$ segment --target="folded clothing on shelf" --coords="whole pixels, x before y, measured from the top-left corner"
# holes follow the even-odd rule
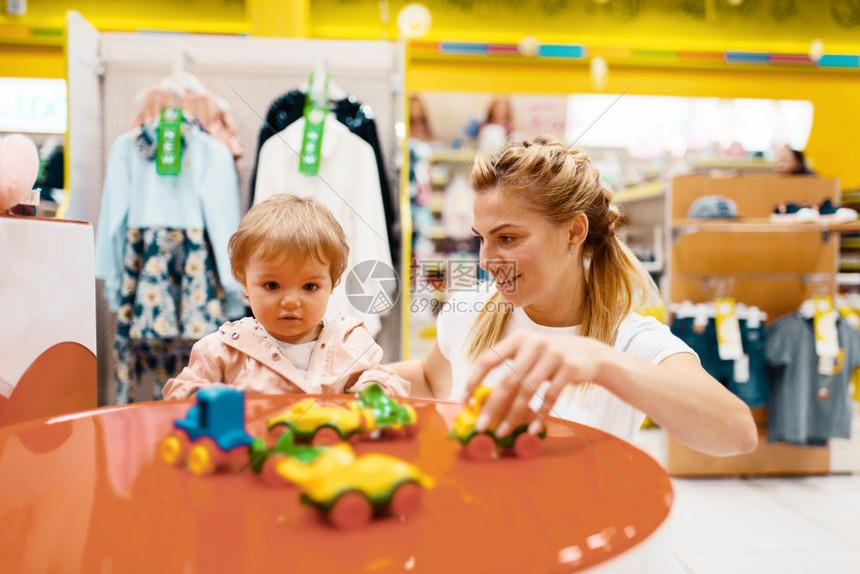
[[[770,217],[771,221],[777,223],[813,223],[817,222],[830,223],[846,223],[854,221],[859,217],[857,211],[834,204],[830,198],[825,198],[820,205],[816,208],[807,203],[801,203],[789,202],[777,205]]]

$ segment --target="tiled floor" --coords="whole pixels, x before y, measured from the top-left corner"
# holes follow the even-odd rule
[[[667,542],[682,573],[692,574],[719,573],[783,574],[802,573],[825,574],[860,573],[860,475],[834,475],[824,477],[729,479],[674,479],[675,503],[667,525]],[[665,439],[660,431],[645,431],[637,442],[660,461]]]

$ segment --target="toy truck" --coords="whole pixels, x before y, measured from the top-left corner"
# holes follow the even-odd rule
[[[483,432],[478,432],[474,429],[478,416],[493,390],[481,384],[474,392],[471,400],[456,417],[452,426],[451,436],[459,441],[463,446],[464,455],[468,458],[475,461],[487,461],[495,457],[500,453],[512,455],[524,459],[536,458],[540,450],[540,442],[545,436],[545,431],[536,435],[527,432],[528,426],[524,424],[517,427],[509,434],[503,437],[497,436],[494,431],[494,426]]]
[[[276,439],[289,427],[297,440],[312,442],[317,445],[331,444],[344,440],[357,439],[362,437],[375,438],[382,436],[393,438],[398,436],[413,437],[417,432],[417,414],[411,405],[400,403],[386,395],[382,387],[374,383],[361,391],[355,400],[348,402],[345,406],[320,404],[317,399],[309,398],[292,405],[288,410],[270,419],[268,425],[271,439]]]
[[[341,529],[353,529],[365,525],[375,516],[379,517],[387,515],[406,517],[412,516],[420,510],[424,490],[434,486],[434,480],[409,463],[394,457],[373,453],[357,457],[349,444],[342,443],[326,449],[312,461],[304,463],[294,458],[284,459],[277,464],[276,472],[285,479],[297,485],[302,493],[302,502],[315,507],[323,513],[331,524]]]
[[[190,408],[185,417],[174,422],[174,430],[161,442],[160,451],[162,460],[169,465],[179,465],[185,462],[189,470],[195,474],[210,474],[220,467],[242,465],[246,464],[248,459],[248,450],[254,439],[245,429],[245,404],[243,392],[229,387],[219,385],[203,389],[197,392],[195,405]]]

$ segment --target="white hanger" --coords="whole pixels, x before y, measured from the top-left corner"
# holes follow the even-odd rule
[[[310,87],[311,92],[318,101],[326,97],[330,101],[337,101],[345,99],[347,96],[346,92],[336,84],[327,71],[326,61],[324,57],[319,57],[316,62],[313,74],[313,86]],[[299,88],[301,92],[308,94],[309,90],[308,82],[304,82]],[[325,86],[326,78],[328,78],[328,86],[327,95],[325,92],[326,84]]]
[[[175,94],[180,97],[184,96],[186,92],[199,93],[204,93],[206,90],[200,81],[192,74],[186,70],[186,61],[191,59],[185,50],[181,50],[177,55],[174,61],[171,75],[160,83],[160,87]]]

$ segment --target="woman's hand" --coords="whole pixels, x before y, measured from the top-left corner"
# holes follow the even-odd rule
[[[483,431],[494,421],[500,421],[494,430],[498,436],[506,436],[520,424],[529,423],[529,432],[536,433],[541,431],[553,405],[567,385],[598,381],[601,370],[615,351],[610,347],[593,339],[571,335],[547,335],[525,332],[519,332],[503,339],[495,347],[484,352],[474,364],[467,386],[467,400],[488,373],[500,365],[507,365],[476,423],[476,430]]]

